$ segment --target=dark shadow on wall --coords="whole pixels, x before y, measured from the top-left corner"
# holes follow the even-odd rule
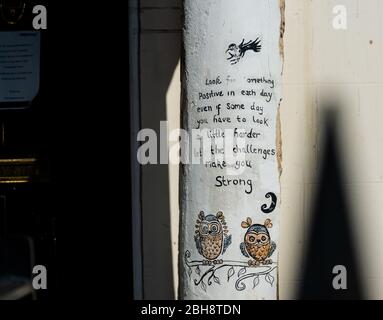
[[[166,121],[167,117],[166,104],[166,97],[169,86],[180,57],[181,47],[181,0],[171,1],[171,6],[148,0],[142,0],[141,5],[141,109],[142,128],[154,129],[157,133],[158,159],[159,160],[160,143],[164,143],[164,138],[160,138],[160,121]],[[144,299],[158,300],[175,298],[173,279],[170,209],[169,196],[169,170],[166,164],[148,165],[142,167],[142,199],[144,274]]]
[[[336,112],[328,111],[324,116],[325,133],[324,138],[324,152],[321,157],[322,161],[318,179],[319,183],[313,203],[311,224],[307,247],[304,254],[303,279],[302,284],[298,291],[299,293],[298,299],[313,300],[356,300],[364,298],[361,282],[356,249],[354,242],[355,238],[351,232],[351,213],[347,196],[344,187],[342,159],[336,132],[337,122]],[[340,289],[336,290],[333,285],[333,280],[337,285],[342,284],[342,280],[336,277],[341,273],[338,269],[334,275],[333,270],[335,266],[345,266],[347,275],[347,290]]]

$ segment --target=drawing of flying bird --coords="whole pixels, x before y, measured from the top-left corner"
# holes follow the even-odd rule
[[[233,65],[237,63],[244,57],[246,52],[250,50],[254,51],[256,53],[260,52],[262,47],[261,45],[261,41],[258,37],[256,40],[252,41],[251,40],[245,43],[245,42],[244,38],[241,43],[238,45],[234,43],[230,44],[226,52],[228,56],[227,59]]]

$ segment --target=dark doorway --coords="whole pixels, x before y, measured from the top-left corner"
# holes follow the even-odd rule
[[[53,203],[55,189],[52,166],[54,162],[54,156],[53,152],[55,144],[53,129],[54,125],[51,100],[48,96],[50,84],[50,77],[51,67],[47,58],[49,54],[48,49],[49,37],[48,30],[38,31],[40,38],[40,64],[39,87],[37,95],[30,101],[0,102],[0,299],[50,299],[54,296],[56,289],[56,227],[57,219],[55,207]],[[10,12],[22,13],[19,19],[14,22],[8,21],[4,14],[0,14],[0,33],[19,34],[24,31],[26,35],[36,31],[32,29],[32,9],[35,4],[47,5],[47,1],[4,1],[2,11],[7,3],[17,8],[9,8]],[[49,276],[49,290],[34,290],[32,284],[34,267],[39,265],[45,267]],[[19,55],[21,59],[24,53],[23,48],[18,51],[14,50],[12,54]],[[27,69],[21,63],[18,67],[13,59],[14,68]],[[3,46],[3,51],[10,50]],[[0,67],[5,69],[4,64]]]

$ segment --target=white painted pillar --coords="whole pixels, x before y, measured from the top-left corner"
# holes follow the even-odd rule
[[[184,47],[182,78],[183,99],[182,124],[191,138],[193,129],[207,129],[202,137],[225,135],[225,140],[212,140],[213,155],[210,148],[203,150],[200,156],[196,156],[201,148],[193,143],[190,150],[195,162],[201,160],[200,164],[186,164],[182,166],[180,198],[181,210],[180,237],[180,299],[278,299],[279,202],[280,196],[281,150],[279,116],[279,106],[281,98],[281,79],[283,60],[283,24],[284,0],[185,0]],[[234,157],[232,163],[226,156],[232,153]],[[209,162],[203,163],[203,158],[208,159],[208,155],[212,156]],[[230,147],[229,137],[235,138]],[[244,139],[238,139],[240,133],[245,135]],[[223,148],[223,153],[216,152]]]

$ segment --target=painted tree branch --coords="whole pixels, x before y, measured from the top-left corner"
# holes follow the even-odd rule
[[[227,283],[236,273],[236,269],[240,268],[237,273],[237,279],[235,283],[235,290],[242,291],[246,289],[245,280],[253,278],[253,289],[258,286],[261,276],[265,276],[265,280],[272,286],[274,282],[274,276],[271,274],[277,267],[276,263],[272,263],[268,265],[258,266],[249,265],[248,261],[223,260],[221,264],[210,266],[211,265],[206,265],[204,260],[189,260],[191,256],[190,251],[186,251],[184,257],[185,264],[188,268],[188,274],[190,278],[193,273],[193,267],[195,273],[200,279],[194,279],[194,284],[197,286],[201,286],[205,292],[207,289],[206,282],[209,287],[215,283],[221,286],[221,280],[217,274],[221,270],[228,268],[227,273]],[[209,267],[208,270],[203,271],[202,273],[201,268]],[[257,272],[247,273],[248,270],[256,271]],[[203,281],[207,278],[207,282]]]

